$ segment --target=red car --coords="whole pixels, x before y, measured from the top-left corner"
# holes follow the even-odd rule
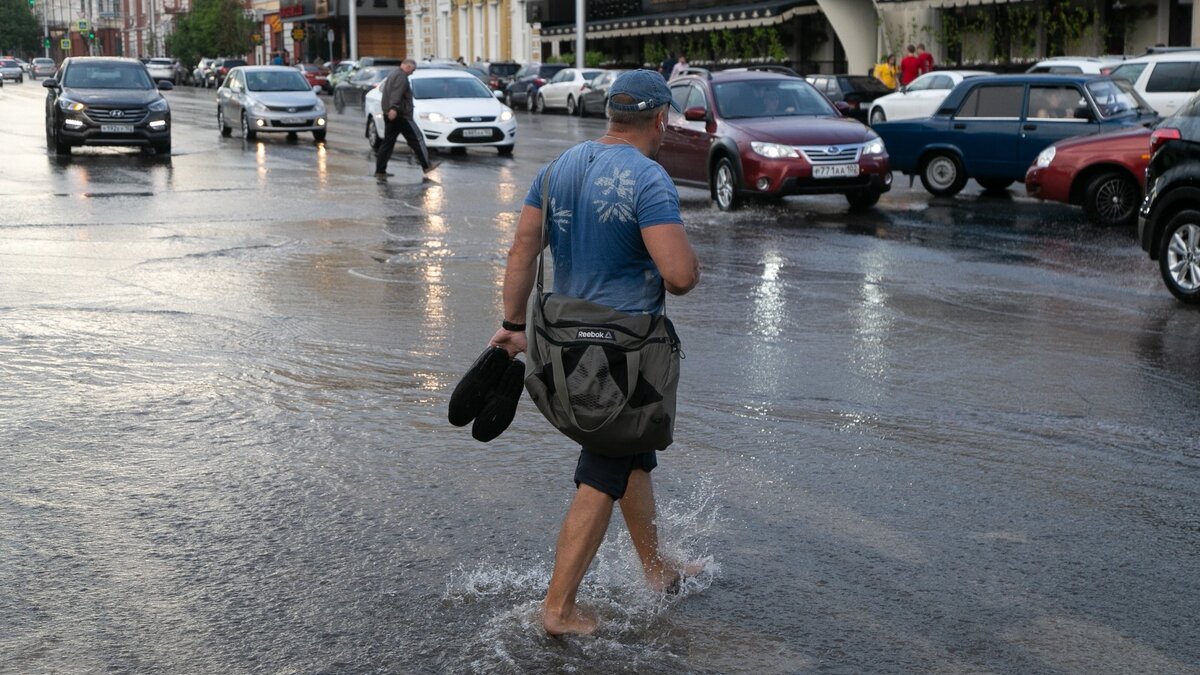
[[[318,64],[299,64],[296,67],[304,76],[310,86],[321,87],[324,89],[330,72]]]
[[[708,189],[721,211],[736,208],[747,197],[771,198],[799,194],[844,194],[852,207],[871,207],[891,186],[892,177],[887,151],[877,133],[855,120],[846,118],[827,98],[802,78],[766,72],[746,71],[715,73],[691,68],[686,74],[670,81],[672,95],[684,113],[671,112],[658,160],[677,184]]]
[[[1027,171],[1025,183],[1027,193],[1035,198],[1082,206],[1089,220],[1104,226],[1130,225],[1135,221],[1144,190],[1145,172],[1150,156],[1150,129],[1137,126],[1116,132],[1069,138],[1049,146],[1041,152]]]

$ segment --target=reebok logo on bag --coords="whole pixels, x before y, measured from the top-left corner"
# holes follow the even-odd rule
[[[615,341],[615,337],[611,330],[599,329],[580,329],[576,335],[576,340],[598,340]]]

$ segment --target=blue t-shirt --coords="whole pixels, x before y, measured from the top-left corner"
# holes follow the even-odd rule
[[[663,313],[665,294],[662,278],[643,241],[640,229],[658,224],[682,224],[677,190],[661,165],[648,158],[632,145],[587,141],[564,152],[554,164],[549,185],[549,218],[548,238],[554,261],[554,293],[584,299],[630,313]],[[542,184],[546,167],[539,172],[525,200],[525,204],[542,209]]]

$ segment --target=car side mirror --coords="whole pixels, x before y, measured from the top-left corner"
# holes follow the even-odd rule
[[[683,114],[685,119],[689,121],[707,121],[707,112],[705,108],[700,106],[695,106],[686,109]]]
[[[157,89],[165,91],[171,90],[175,87],[172,82],[168,80],[159,80],[157,83]]]
[[[58,84],[57,79],[51,78],[44,81],[42,85],[44,88],[51,89],[58,89]]]

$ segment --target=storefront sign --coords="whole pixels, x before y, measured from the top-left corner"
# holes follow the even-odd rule
[[[306,13],[303,4],[294,4],[296,5],[281,6],[279,10],[279,15],[284,18],[292,18],[302,16]]]

